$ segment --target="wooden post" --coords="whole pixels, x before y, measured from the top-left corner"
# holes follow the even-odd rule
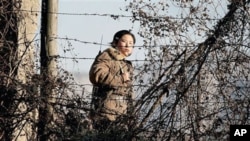
[[[55,104],[56,100],[56,92],[55,90],[57,77],[58,73],[57,68],[57,60],[58,55],[56,39],[57,33],[57,20],[58,4],[58,0],[43,0],[42,2],[42,6],[41,29],[41,50],[40,54],[41,60],[41,75],[43,82],[41,86],[41,97],[43,101],[44,102],[40,108],[39,113],[39,126],[38,133],[40,137],[40,140],[54,140],[49,137],[50,136],[48,133],[56,119],[56,117],[53,105]]]
[[[58,73],[57,68],[57,59],[58,55],[56,38],[55,38],[57,35],[57,26],[58,18],[56,13],[58,12],[58,0],[48,0],[48,17],[47,23],[48,21],[47,28],[47,35],[46,45],[48,57],[48,64],[47,69],[48,67],[48,78],[49,78],[51,83],[52,83],[50,87],[51,87],[49,94],[48,101],[49,105],[48,106],[48,111],[50,114],[51,115],[54,113],[53,108],[51,105],[51,104],[53,105],[56,101],[56,97],[55,86],[54,88],[56,82]]]

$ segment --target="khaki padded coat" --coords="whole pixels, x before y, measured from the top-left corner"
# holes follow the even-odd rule
[[[122,75],[125,72],[129,72],[131,77],[130,80],[132,80],[133,72],[132,62],[125,60],[125,56],[120,53],[116,48],[110,47],[98,55],[95,60],[90,69],[89,73],[89,77],[90,81],[93,85],[98,87],[98,93],[93,94],[93,97],[100,99],[98,102],[92,101],[95,106],[94,110],[95,110],[96,115],[101,116],[107,118],[113,122],[119,116],[127,113],[128,104],[129,102],[123,98],[132,98],[132,82],[124,82]]]

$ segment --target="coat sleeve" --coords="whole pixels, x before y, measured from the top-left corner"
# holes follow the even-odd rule
[[[110,60],[112,59],[107,55],[109,54],[105,53],[103,54],[102,54],[97,58],[96,59],[91,67],[89,74],[89,78],[91,83],[93,84],[100,85],[104,85],[113,87],[120,86],[124,86],[123,79],[123,78],[120,73],[119,69],[117,69],[111,68],[115,65],[111,64],[115,62]]]

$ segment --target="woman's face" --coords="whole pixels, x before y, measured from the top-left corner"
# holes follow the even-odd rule
[[[126,34],[122,36],[119,40],[117,44],[117,47],[120,52],[127,57],[131,55],[133,50],[134,45],[134,41],[132,36],[130,34]]]

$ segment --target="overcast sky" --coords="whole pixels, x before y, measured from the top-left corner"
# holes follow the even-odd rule
[[[137,23],[133,24],[128,17],[120,17],[117,21],[108,16],[99,16],[87,15],[90,14],[102,14],[126,15],[130,16],[131,13],[124,11],[125,6],[129,3],[124,0],[59,0],[59,9],[58,22],[58,38],[66,38],[78,40],[79,42],[71,40],[70,41],[64,40],[58,40],[58,46],[60,51],[59,55],[63,57],[68,57],[87,58],[85,59],[77,59],[77,63],[71,59],[60,59],[59,65],[70,72],[75,74],[76,78],[77,79],[84,83],[89,83],[88,76],[88,72],[90,67],[94,60],[89,58],[94,58],[98,53],[100,49],[100,45],[92,44],[88,44],[93,42],[98,43],[102,42],[105,45],[101,46],[101,50],[105,49],[109,46],[104,46],[111,42],[113,37],[114,33],[122,29],[132,29],[132,32],[135,34],[137,41],[136,45],[142,45],[142,39],[136,34],[139,29],[139,24]],[[145,56],[143,51],[135,47],[134,53],[127,59],[134,60],[143,60]],[[226,7],[226,3],[222,3],[221,1],[217,1],[218,8],[216,10],[216,14],[221,13],[221,15],[217,16],[218,18],[223,17],[225,12]],[[179,10],[173,9],[176,7],[171,7],[168,14],[179,14],[175,12],[182,12],[180,8]],[[63,52],[63,49],[72,49],[66,53]],[[220,8],[224,6],[225,8]],[[85,73],[84,75],[81,73]],[[88,42],[90,43],[83,43]]]
[[[78,40],[79,42],[71,40],[70,41],[64,40],[58,40],[58,45],[60,52],[60,56],[66,57],[89,58],[94,58],[98,53],[100,49],[103,50],[107,48],[105,45],[109,44],[112,40],[114,33],[122,29],[132,29],[132,32],[135,34],[137,41],[136,45],[142,45],[142,39],[136,34],[139,29],[139,23],[132,23],[128,17],[120,17],[119,19],[115,20],[109,16],[95,16],[90,14],[102,15],[107,14],[122,15],[131,16],[131,13],[123,11],[130,0],[124,1],[126,0],[59,0],[59,9],[58,22],[58,34],[59,38],[66,38]],[[87,73],[93,61],[92,59],[77,59],[78,63],[71,59],[60,59],[60,65],[64,68],[70,72],[83,72]],[[219,18],[224,15],[226,7],[226,3],[222,3],[221,1],[217,1],[217,4],[215,1],[215,6],[219,5],[214,14],[223,13],[220,15],[215,15]],[[145,55],[143,51],[135,48],[134,53],[127,59],[133,60],[135,59],[140,60],[144,59]],[[182,9],[176,10],[173,5],[168,12],[170,14],[178,14],[178,12],[183,12]],[[101,39],[104,45],[100,47],[100,45],[94,44],[88,44],[93,42],[97,43],[101,43]],[[72,49],[66,53],[63,52],[63,49]],[[223,4],[225,8],[221,8]],[[90,43],[83,43],[88,42]]]
[[[132,29],[132,32],[136,35],[137,41],[137,45],[142,45],[142,39],[136,34],[139,28],[138,25],[132,23],[128,17],[122,17],[116,20],[108,16],[89,16],[85,14],[103,14],[126,15],[131,15],[123,10],[127,3],[123,0],[59,0],[59,13],[63,13],[58,15],[58,34],[59,38],[66,38],[74,39],[86,42],[93,42],[100,43],[102,39],[102,44],[109,44],[112,40],[114,33],[122,29]],[[66,40],[58,40],[58,44],[60,52],[60,56],[68,57],[89,58],[94,58],[97,54],[100,48],[100,45],[87,44],[80,42],[74,41],[70,41],[70,45]],[[60,63],[63,67],[71,72],[88,72],[93,60],[87,59],[81,59],[76,63],[70,59],[62,59]],[[127,59],[143,59],[144,54],[139,50],[135,49],[133,55]],[[62,49],[68,49],[72,49],[73,50],[65,54]],[[104,50],[108,46],[102,46],[101,49]]]

